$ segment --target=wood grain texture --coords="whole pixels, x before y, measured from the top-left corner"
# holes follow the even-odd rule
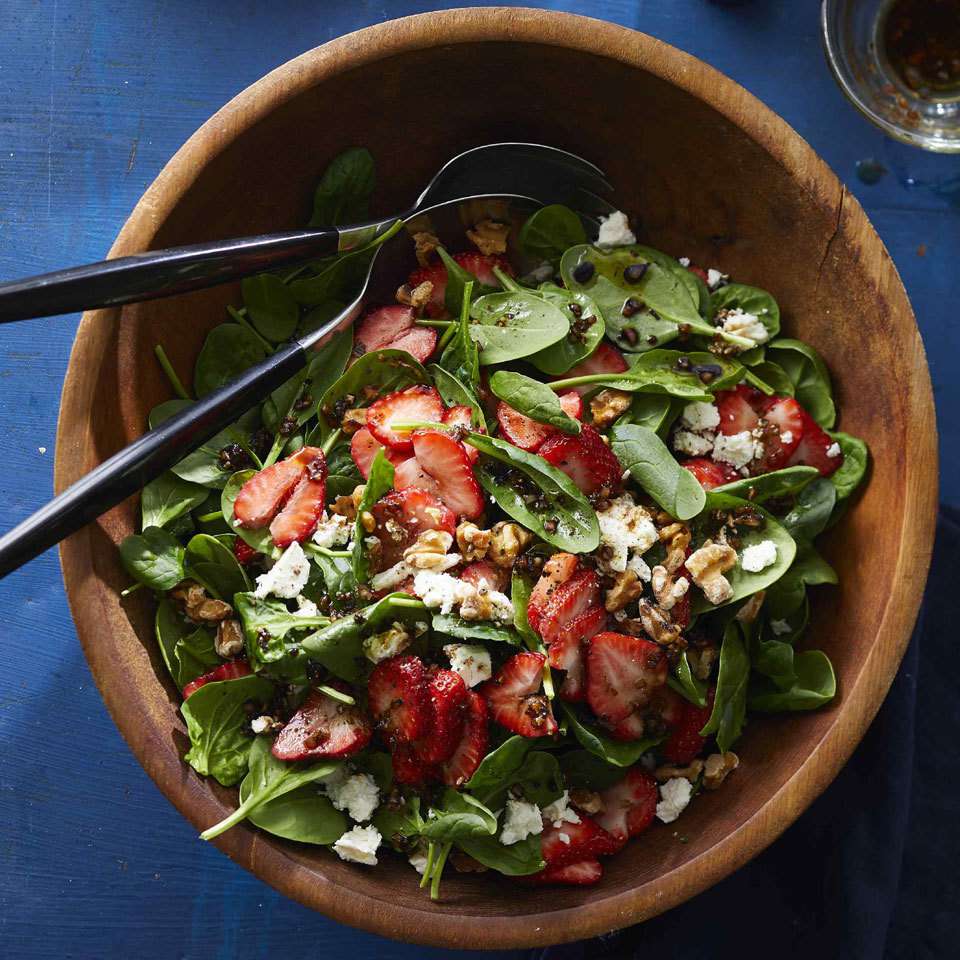
[[[363,141],[381,158],[393,156],[406,133],[404,108],[412,89],[430,84],[434,125],[414,153],[405,151],[378,203],[383,210],[412,193],[439,161],[463,146],[498,137],[540,138],[584,153],[610,170],[626,208],[640,212],[647,240],[706,262],[718,261],[745,282],[767,283],[774,276],[789,330],[813,342],[829,357],[838,383],[844,428],[865,436],[876,454],[873,483],[834,538],[830,553],[840,569],[843,589],[815,612],[831,631],[818,639],[835,660],[842,687],[840,700],[826,712],[754,723],[742,745],[746,774],[690,809],[684,827],[694,840],[681,847],[661,828],[611,862],[602,886],[588,891],[545,891],[518,898],[501,882],[450,877],[442,906],[424,900],[400,862],[369,874],[241,828],[223,837],[223,849],[276,887],[339,920],[402,939],[451,946],[513,946],[571,939],[625,925],[666,909],[732,871],[781,832],[829,782],[861,736],[888,687],[913,624],[929,557],[936,493],[936,437],[926,364],[908,303],[891,262],[860,208],[800,138],[749,94],[711,69],[658,41],[596,21],[503,9],[453,12],[408,20],[348,36],[286,64],[230,103],[185,145],[146,194],[112,249],[114,256],[160,245],[299,223],[319,164],[343,146]],[[141,763],[181,811],[200,828],[234,805],[234,791],[211,790],[180,762],[184,737],[175,694],[159,669],[145,602],[117,598],[124,579],[113,547],[134,525],[130,503],[63,545],[64,576],[84,650],[109,708]],[[141,431],[146,411],[166,394],[157,374],[131,378],[160,336],[181,370],[189,368],[204,333],[236,294],[228,289],[83,318],[65,384],[57,454],[57,487],[63,487]],[[121,416],[115,420],[94,414],[119,396]],[[622,90],[616,105],[583,91]],[[511,93],[519,87],[529,92],[522,113]],[[886,373],[902,370],[894,390]],[[230,203],[239,192],[250,204]]]

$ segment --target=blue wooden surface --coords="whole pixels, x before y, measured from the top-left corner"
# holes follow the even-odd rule
[[[263,956],[381,958],[473,956],[400,945],[342,927],[285,899],[200,841],[136,764],[105,711],[76,642],[53,552],[0,584],[0,744],[0,955],[19,958],[77,957],[250,958]],[[0,279],[103,257],[134,202],[174,150],[220,105],[262,74],[300,52],[352,29],[444,5],[416,0],[360,0],[338,4],[303,0],[212,2],[199,0],[5,0],[0,45]],[[960,505],[960,434],[954,418],[960,409],[960,327],[955,318],[960,229],[960,160],[926,155],[886,140],[848,107],[826,69],[819,43],[816,3],[765,0],[726,5],[701,0],[602,0],[538,4],[608,19],[653,34],[712,63],[757,94],[805,137],[862,201],[902,273],[927,345],[940,415],[943,499]],[[39,507],[51,493],[52,455],[60,389],[78,317],[72,316],[0,329],[0,497],[4,529]],[[857,179],[857,161],[877,159],[889,172],[874,186]]]

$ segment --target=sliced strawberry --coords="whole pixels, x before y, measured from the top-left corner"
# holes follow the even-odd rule
[[[436,481],[424,471],[416,457],[410,457],[403,460],[395,467],[394,480],[394,489],[398,491],[413,488],[425,491],[434,496],[438,495],[439,487]]]
[[[386,570],[400,561],[405,550],[426,530],[443,530],[453,535],[456,529],[456,518],[452,511],[435,496],[427,491],[412,487],[390,492],[372,505],[371,511],[377,523],[373,533],[380,541],[381,547],[379,567]]]
[[[583,701],[586,697],[586,682],[585,659],[586,642],[606,628],[607,616],[603,606],[596,605],[569,621],[561,628],[549,646],[548,657],[551,666],[567,672],[558,694],[564,699],[570,701]]]
[[[245,529],[259,529],[267,526],[293,492],[306,472],[307,465],[323,454],[319,448],[305,447],[295,454],[256,473],[241,487],[234,504],[234,517]]]
[[[589,425],[583,425],[580,435],[574,437],[558,432],[545,441],[538,452],[546,461],[567,474],[584,493],[591,494],[606,488],[612,491],[620,485],[623,469],[621,463],[606,444],[595,428]]]
[[[500,284],[493,272],[493,268],[496,267],[509,276],[514,276],[514,271],[509,261],[503,255],[485,255],[475,251],[467,251],[460,253],[454,254],[453,258],[457,264],[473,275],[482,284],[499,288]]]
[[[743,383],[731,390],[719,391],[716,395],[716,403],[720,418],[719,431],[723,434],[729,436],[754,429],[759,419],[758,407],[763,395],[756,389]]]
[[[445,784],[458,789],[471,778],[486,754],[488,746],[488,726],[486,701],[476,691],[468,691],[461,739],[450,757],[443,765],[442,778]]]
[[[689,265],[687,269],[702,280],[706,284],[708,284],[708,276],[705,270],[698,266],[693,265]]]
[[[325,456],[321,450],[315,449],[316,456],[308,462],[303,476],[284,506],[270,524],[270,532],[272,540],[277,547],[284,548],[294,542],[301,542],[312,535],[323,512],[326,493],[326,480],[328,472]]]
[[[600,583],[596,571],[583,567],[568,580],[554,589],[545,605],[544,610],[539,622],[538,631],[546,644],[551,644],[555,642],[564,628],[594,607],[600,606]]]
[[[355,351],[358,355],[384,348],[413,328],[415,317],[413,308],[401,305],[390,305],[373,309],[356,324],[354,333]]]
[[[706,707],[698,707],[682,697],[670,688],[665,688],[662,692],[665,704],[662,714],[664,719],[672,728],[669,737],[661,748],[664,759],[670,763],[685,767],[703,751],[706,741],[699,732],[707,723],[712,712],[715,689],[711,687],[708,694]]]
[[[525,882],[536,885],[564,885],[583,886],[595,884],[602,878],[603,869],[599,861],[595,859],[589,859],[557,866],[549,866],[538,872],[521,879]]]
[[[364,427],[357,431],[351,438],[350,450],[352,458],[362,476],[365,480],[369,478],[370,469],[378,451],[383,450],[388,460],[396,467],[405,460],[403,455],[384,446],[378,441],[368,429]]]
[[[705,458],[693,458],[681,462],[682,466],[694,475],[705,491],[709,490],[740,478],[735,470],[727,464],[721,464]]]
[[[605,373],[620,373],[628,369],[628,365],[622,353],[606,341],[602,341],[591,355],[581,361],[560,377],[553,379],[563,379]],[[587,384],[574,388],[581,395],[596,389],[596,384]]]
[[[494,678],[483,684],[477,691],[486,699],[491,719],[512,732],[530,738],[554,734],[558,730],[548,698],[541,691],[543,668],[546,658],[542,653],[522,652],[514,656],[504,664]]]
[[[368,697],[369,707],[380,731],[388,744],[397,741],[413,742],[426,734],[430,718],[427,675],[422,661],[412,656],[396,656],[376,664],[368,680]]]
[[[538,631],[548,601],[557,587],[571,578],[580,566],[576,555],[564,552],[559,552],[552,555],[545,563],[540,577],[531,591],[528,601],[527,619],[531,628]]]
[[[420,363],[426,363],[435,350],[438,339],[438,330],[428,327],[418,326],[411,329],[396,339],[386,344],[382,349],[404,350]]]
[[[540,448],[547,438],[561,432],[554,428],[534,420],[520,413],[501,400],[497,407],[496,417],[502,434],[509,442],[526,451],[533,452]],[[576,391],[570,390],[559,395],[561,408],[571,417],[578,418],[582,415],[583,408],[582,399]]]
[[[242,566],[250,565],[259,555],[257,551],[239,537],[235,537],[232,549],[237,562]]]
[[[217,682],[236,679],[248,675],[252,672],[248,662],[244,660],[236,660],[220,664],[212,670],[196,678],[185,685],[182,691],[182,696],[186,700],[201,687],[211,682]]]
[[[473,473],[469,459],[462,444],[451,436],[437,431],[414,431],[412,441],[415,455],[422,469],[437,482],[439,498],[458,515],[471,519],[477,519],[483,512],[484,502],[482,491]]]
[[[412,449],[411,431],[397,432],[390,427],[393,422],[406,423],[423,421],[439,423],[443,420],[444,408],[440,395],[434,388],[418,383],[402,391],[394,392],[378,400],[368,408],[366,421],[368,429],[375,439],[395,451],[409,453]]]
[[[610,730],[610,734],[614,739],[622,741],[636,741],[644,739],[650,732],[644,712],[635,711],[615,724]]]
[[[787,463],[788,466],[805,465],[816,467],[823,476],[829,476],[841,466],[844,460],[842,452],[835,457],[829,456],[827,452],[835,442],[820,427],[806,411],[802,410],[803,429],[800,442]]]
[[[273,756],[280,760],[289,761],[339,757],[355,754],[367,746],[372,738],[372,725],[359,706],[346,704],[319,691],[312,690],[302,705],[276,738],[272,750]]]
[[[445,293],[447,281],[447,271],[441,262],[412,271],[408,279],[407,284],[412,290],[424,282],[430,282],[432,286],[431,296],[425,307],[425,312],[431,317],[441,317],[446,314],[445,301]]]
[[[429,716],[426,735],[413,746],[425,763],[432,765],[443,763],[449,759],[460,742],[463,730],[468,689],[461,676],[450,670],[438,668],[431,670],[428,687],[428,708]]]
[[[760,416],[776,429],[766,430],[763,437],[764,453],[755,472],[760,473],[777,470],[785,466],[790,457],[799,445],[804,431],[803,410],[797,401],[790,397],[768,397],[760,408]]]
[[[393,776],[395,782],[404,785],[417,785],[422,786],[429,782],[437,780],[439,771],[436,766],[428,763],[421,757],[413,745],[400,741],[390,744]]]
[[[595,817],[599,826],[621,843],[647,829],[653,821],[659,796],[656,781],[641,767],[633,767],[624,779],[601,793],[605,811]]]
[[[482,425],[478,427],[473,426],[473,412],[471,407],[464,405],[459,405],[447,409],[443,418],[444,423],[456,426],[462,426],[469,430],[475,430],[482,433],[487,433]],[[479,450],[465,443],[464,448],[471,463],[475,462],[479,455]]]
[[[501,591],[505,586],[506,572],[487,561],[476,561],[465,566],[460,574],[460,579],[469,583],[478,588],[485,587],[489,590]]]
[[[546,822],[541,836],[541,847],[542,857],[550,868],[614,853],[623,845],[602,828],[591,817],[581,814],[579,823],[563,822],[558,828]]]
[[[589,642],[587,660],[587,699],[595,715],[606,724],[614,726],[648,703],[652,693],[666,682],[668,663],[663,649],[645,638],[606,632],[595,635]]]

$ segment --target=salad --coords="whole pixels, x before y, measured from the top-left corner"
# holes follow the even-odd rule
[[[868,465],[865,443],[838,430],[828,370],[813,347],[782,334],[779,308],[771,293],[637,243],[624,213],[611,214],[591,242],[575,212],[548,205],[518,227],[488,212],[470,223],[451,254],[422,222],[408,240],[418,268],[397,280],[396,303],[370,305],[360,320],[317,352],[306,369],[142,491],[142,532],[125,539],[120,554],[135,583],[156,593],[156,643],[178,690],[191,745],[184,759],[197,773],[240,788],[236,811],[201,835],[208,840],[244,821],[287,840],[330,847],[343,860],[374,867],[390,850],[406,858],[436,899],[444,869],[496,872],[531,884],[590,884],[601,880],[602,862],[642,832],[673,823],[701,791],[718,790],[742,763],[733,749],[746,724],[769,712],[814,710],[834,698],[837,683],[825,653],[797,646],[809,623],[808,587],[838,582],[814,541],[843,514]],[[332,317],[363,277],[371,247],[288,271],[244,280],[244,305],[208,334],[193,373],[195,395],[213,390],[296,334]],[[364,218],[375,175],[369,152],[355,148],[336,158],[317,188],[312,224],[355,222]],[[193,401],[159,345],[156,352],[177,396],[150,412],[151,427]]]

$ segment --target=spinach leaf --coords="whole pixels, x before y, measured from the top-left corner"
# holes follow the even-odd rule
[[[458,639],[477,640],[505,643],[514,646],[522,646],[522,640],[515,630],[491,622],[479,621],[466,621],[454,615],[446,615],[435,613],[432,618],[432,630]]]
[[[467,794],[462,794],[448,787],[443,793],[440,807],[432,809],[423,826],[422,835],[430,841],[459,841],[476,837],[493,836],[497,830],[497,818],[482,802]]]
[[[636,763],[642,755],[658,745],[665,738],[662,736],[650,737],[637,741],[617,741],[603,733],[596,727],[581,718],[572,706],[562,701],[556,701],[560,706],[568,721],[570,730],[581,745],[588,751],[609,763],[619,767],[629,767]]]
[[[155,620],[155,632],[164,662],[176,686],[181,689],[193,680],[217,666],[222,661],[215,651],[213,637],[210,632],[199,626],[187,633],[194,625],[179,617],[175,605],[164,597],[158,605]]]
[[[121,559],[126,569],[135,579],[154,590],[163,591],[171,590],[184,579],[184,548],[170,533],[158,527],[147,527],[141,534],[128,536],[120,546]]]
[[[623,768],[609,763],[588,750],[578,749],[562,754],[558,759],[565,778],[566,786],[570,789],[586,789],[596,791],[603,791],[620,781],[624,777]]]
[[[780,310],[776,301],[766,290],[738,283],[730,283],[720,288],[711,295],[711,319],[722,309],[732,310],[739,309],[746,313],[756,316],[766,329],[770,340],[780,332]]]
[[[762,712],[802,711],[816,709],[833,699],[836,693],[836,679],[830,659],[821,651],[813,650],[796,654],[794,658],[795,675],[789,689],[781,689],[771,680],[756,675],[750,685],[748,704],[751,710]]]
[[[686,651],[681,654],[673,672],[668,677],[668,683],[670,687],[690,702],[699,707],[705,707],[707,702],[707,686],[705,682],[700,680],[695,677],[690,666]]]
[[[587,239],[583,225],[578,215],[572,209],[560,204],[553,204],[541,208],[533,213],[522,226],[519,233],[518,242],[521,251],[535,261],[548,261],[557,266],[566,249],[572,246],[586,243]]]
[[[486,429],[486,421],[481,407],[474,392],[466,387],[455,375],[442,367],[435,364],[428,368],[433,379],[434,385],[446,405],[451,406],[463,405],[471,407],[473,412],[472,419],[473,426],[478,429]]]
[[[206,587],[208,591],[228,602],[232,602],[234,594],[240,591],[249,590],[251,585],[246,573],[237,560],[231,546],[216,537],[201,532],[192,537],[186,547],[185,563],[188,574]]]
[[[499,370],[490,378],[489,385],[494,395],[517,411],[538,422],[554,427],[564,433],[577,436],[581,431],[581,423],[568,415],[562,408],[558,395],[546,384],[516,372],[505,370]]]
[[[206,487],[187,481],[168,471],[146,485],[141,492],[141,500],[142,528],[153,527],[163,527],[205,502],[207,495]]]
[[[560,375],[593,353],[605,335],[605,324],[600,309],[589,296],[581,291],[568,290],[547,282],[539,287],[535,294],[554,304],[564,313],[570,328],[569,333],[555,343],[531,355],[528,359],[538,370],[549,375]]]
[[[797,494],[795,505],[782,520],[784,528],[796,539],[804,539],[811,541],[825,529],[834,509],[837,497],[836,487],[827,479],[818,477]]]
[[[799,340],[784,338],[780,338],[766,346],[772,359],[784,370],[794,385],[794,396],[820,426],[829,429],[834,426],[836,414],[829,373],[821,357],[813,348]]]
[[[811,483],[819,474],[816,468],[801,465],[784,468],[754,477],[749,477],[730,482],[714,488],[715,492],[745,499],[758,503],[793,495]]]
[[[684,405],[667,395],[638,393],[634,395],[629,409],[616,421],[617,425],[634,424],[652,430],[663,438]]]
[[[804,600],[807,586],[826,584],[836,584],[838,580],[836,573],[828,563],[821,557],[810,543],[800,540],[797,545],[796,556],[789,568],[781,578],[769,587],[765,601],[765,607],[770,617],[776,619],[783,619],[788,617],[800,607]]]
[[[352,568],[354,577],[358,583],[366,582],[369,578],[369,552],[365,543],[367,534],[362,524],[362,518],[380,498],[392,489],[394,478],[394,467],[386,457],[382,447],[377,452],[370,469],[361,500],[357,507],[357,513],[352,554]]]
[[[686,290],[691,300],[701,314],[709,308],[710,293],[703,281],[695,274],[673,257],[653,248],[639,244],[632,247],[636,254],[649,262],[657,265],[675,276],[678,281]]]
[[[351,559],[343,557],[332,557],[319,553],[311,553],[311,558],[320,571],[323,584],[323,589],[317,597],[311,596],[309,590],[307,594],[312,599],[316,600],[323,596],[327,596],[336,604],[340,603],[343,599],[356,592],[357,582],[353,572]],[[352,480],[348,490],[352,490],[354,485]]]
[[[481,284],[476,277],[456,262],[442,246],[436,250],[446,271],[447,281],[444,300],[446,309],[452,316],[459,316],[464,300],[470,301],[480,294],[481,290],[489,292],[492,288]],[[468,291],[468,286],[471,282],[475,285]]]
[[[539,457],[502,440],[471,432],[465,436],[465,441],[481,452],[475,473],[482,487],[508,515],[522,524],[543,540],[557,548],[577,553],[588,553],[599,545],[599,526],[594,508],[568,476]],[[531,490],[538,499],[528,504],[524,496]],[[544,526],[549,520],[551,529]]]
[[[332,418],[337,402],[349,398],[350,406],[357,406],[372,402],[379,397],[418,383],[429,383],[428,373],[410,354],[403,350],[386,349],[369,352],[358,358],[323,394],[319,405],[320,411],[327,419]]]
[[[541,839],[539,835],[535,835],[508,846],[503,845],[496,837],[488,836],[465,839],[458,841],[458,846],[468,855],[489,868],[507,876],[520,876],[532,874],[542,870],[545,866],[541,851]]]
[[[420,813],[420,797],[415,795],[406,798],[402,806],[394,806],[390,804],[382,804],[374,815],[372,822],[384,838],[391,842],[400,839],[420,836],[424,826],[424,821]]]
[[[387,236],[382,234],[368,243],[360,243],[351,250],[339,254],[334,258],[322,261],[312,276],[304,276],[292,281],[289,287],[290,293],[299,304],[316,309],[324,307],[328,317],[333,315],[332,301],[346,301],[355,296],[367,273],[374,250]],[[316,323],[316,317],[312,317],[310,321]]]
[[[366,148],[354,147],[339,154],[330,163],[324,172],[315,190],[312,215],[309,225],[313,227],[333,226],[356,223],[364,220],[368,215],[369,201],[375,186],[375,165],[372,155]]]
[[[865,475],[869,460],[869,453],[867,445],[863,440],[841,432],[831,432],[830,436],[840,447],[844,457],[843,463],[829,478],[836,489],[838,500],[842,500],[850,496],[861,483]]]
[[[662,440],[653,431],[639,425],[615,425],[610,432],[611,449],[636,482],[666,511],[678,519],[687,520],[701,513],[706,502],[706,494],[694,475],[678,463]]]
[[[344,814],[334,808],[329,799],[318,794],[317,789],[308,785],[292,791],[256,807],[248,816],[251,823],[271,834],[294,841],[326,846],[336,841],[347,829],[348,821]],[[240,801],[245,801],[244,780],[240,788]]]
[[[519,565],[514,564],[511,575],[511,600],[514,610],[514,627],[523,642],[529,650],[536,652],[543,650],[543,644],[541,638],[530,626],[528,620],[528,604],[533,585],[532,580],[521,572]]]
[[[455,379],[467,385],[475,395],[480,386],[480,370],[479,347],[470,335],[469,318],[473,281],[469,279],[463,289],[463,299],[455,332],[441,355],[438,366],[447,371]]]
[[[764,361],[750,366],[749,372],[770,388],[765,392],[794,397],[795,388],[792,381],[782,367],[771,361]],[[739,355],[738,360],[745,365],[744,355]]]
[[[211,775],[226,787],[237,783],[246,773],[252,741],[246,733],[247,715],[243,706],[249,701],[268,703],[272,700],[274,692],[273,684],[254,674],[235,679],[208,683],[196,690],[181,706],[181,712],[186,722],[192,747],[183,758],[201,775]]]
[[[252,366],[264,359],[268,354],[266,347],[252,330],[242,324],[227,322],[214,327],[209,333],[196,361],[194,375],[194,388],[197,395],[202,397],[224,385]]]
[[[535,744],[535,740],[518,735],[510,737],[499,746],[487,754],[465,786],[469,791],[483,795],[496,792],[505,783],[512,783],[525,762],[528,754]]]
[[[558,760],[553,754],[542,750],[536,750],[529,753],[521,770],[512,778],[512,782],[506,785],[504,792],[518,786],[522,791],[525,801],[544,807],[560,797],[564,790],[563,776]]]
[[[726,626],[721,647],[719,672],[713,709],[707,723],[700,732],[702,737],[715,733],[719,752],[726,752],[740,736],[745,722],[750,661],[741,635],[739,623],[732,619]]]
[[[264,273],[244,278],[241,282],[241,292],[248,315],[256,330],[266,339],[274,343],[279,343],[291,337],[296,329],[299,319],[299,307],[288,286],[275,274]]]
[[[529,356],[559,341],[568,335],[569,325],[567,317],[556,305],[528,291],[489,293],[474,301],[471,310],[470,336],[478,344],[480,365],[498,364]]]
[[[257,598],[253,593],[239,592],[234,597],[234,606],[243,626],[248,658],[255,669],[280,662],[290,655],[292,645],[283,642],[289,632],[312,630],[326,625],[330,622],[328,617],[308,617],[291,613],[282,601]]]
[[[235,525],[234,508],[235,500],[244,484],[258,471],[250,469],[232,474],[223,489],[221,497],[221,510],[223,518],[230,530],[235,532],[241,539],[255,550],[264,554],[269,557],[279,556],[279,551],[274,544],[268,528],[250,529]]]
[[[322,327],[346,308],[346,303],[337,299],[326,299],[310,309],[302,315],[295,333],[296,338],[302,337]],[[352,327],[347,331],[341,331],[344,335],[349,332],[352,337]],[[321,391],[317,391],[318,397]],[[342,372],[342,368],[338,374]]]

